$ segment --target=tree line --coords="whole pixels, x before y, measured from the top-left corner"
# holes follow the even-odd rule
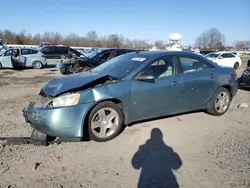
[[[78,46],[91,47],[124,48],[147,49],[157,46],[160,49],[165,49],[166,43],[162,40],[157,40],[154,44],[150,44],[147,40],[139,40],[135,39],[133,40],[126,38],[121,35],[116,35],[116,34],[100,36],[95,31],[91,31],[87,32],[85,36],[80,36],[74,33],[71,33],[65,36],[64,36],[59,32],[47,32],[34,34],[30,34],[23,30],[18,33],[14,32],[10,30],[6,29],[7,30],[0,30],[0,39],[6,40],[9,44],[30,45],[38,45],[42,42],[50,42],[51,44],[58,45]],[[224,50],[228,49],[225,43],[226,40],[224,34],[219,31],[219,29],[214,27],[206,31],[201,32],[201,33],[196,39],[193,45],[189,45],[189,48],[196,48],[210,50]],[[236,41],[233,47],[229,47],[232,49],[233,48],[237,50],[244,50],[250,47],[250,40],[248,41]]]
[[[146,49],[150,49],[153,45],[149,43],[145,40],[131,40],[120,35],[112,34],[113,35],[98,36],[96,31],[90,31],[84,36],[80,36],[74,33],[70,33],[69,35],[64,36],[59,32],[45,32],[42,34],[38,33],[33,35],[28,33],[24,30],[23,30],[18,33],[14,32],[10,30],[0,30],[0,38],[9,43],[7,44],[30,45],[38,45],[42,42],[50,42],[51,44],[58,45],[78,46],[91,47],[102,47],[113,48],[111,47],[118,48],[127,48]]]

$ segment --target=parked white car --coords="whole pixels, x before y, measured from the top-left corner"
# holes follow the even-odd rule
[[[3,68],[18,68],[23,67],[23,68],[27,67],[32,67],[35,69],[41,69],[41,68],[46,66],[47,64],[46,58],[45,57],[43,53],[35,49],[27,48],[12,48],[4,51],[0,52],[0,69]],[[16,55],[16,60],[14,61],[12,54],[15,53]]]
[[[240,57],[239,56],[232,53],[226,52],[211,52],[213,53],[209,53],[204,56],[209,59],[210,60],[211,60],[216,63],[220,66],[231,67],[235,69],[236,70],[241,66],[242,62]]]

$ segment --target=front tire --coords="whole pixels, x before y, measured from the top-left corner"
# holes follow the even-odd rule
[[[247,68],[248,67],[250,67],[250,60],[248,60]]]
[[[103,142],[111,140],[115,138],[121,132],[123,127],[124,121],[122,110],[119,105],[109,101],[105,101],[96,105],[91,112],[88,118],[88,128],[89,138],[97,142]]]
[[[2,69],[3,68],[1,62],[0,63],[0,69]]]
[[[207,110],[208,113],[215,116],[220,116],[226,113],[230,106],[231,100],[231,95],[229,91],[226,88],[222,87],[216,92],[212,100],[212,102],[210,106]]]
[[[32,65],[34,69],[41,69],[42,67],[42,63],[39,61],[35,61],[35,63],[34,61]]]

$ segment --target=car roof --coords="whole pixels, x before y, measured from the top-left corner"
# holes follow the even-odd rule
[[[154,58],[155,58],[167,55],[188,55],[199,56],[199,55],[192,52],[184,51],[163,51],[165,50],[159,51],[139,51],[139,50],[135,52],[131,52],[133,53],[144,56],[148,56]]]
[[[6,50],[11,50],[9,49],[14,50],[18,50],[23,49],[21,50],[25,49],[29,50],[33,50],[40,51],[38,49],[32,48],[10,48]]]
[[[136,51],[135,49],[131,49],[121,48],[99,48],[95,50],[98,51],[105,51],[118,50],[123,50]]]

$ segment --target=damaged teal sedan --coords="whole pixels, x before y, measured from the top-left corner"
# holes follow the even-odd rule
[[[111,140],[119,134],[126,125],[143,120],[193,111],[201,110],[205,110],[211,114],[217,116],[223,115],[228,109],[233,98],[237,92],[237,76],[234,68],[221,67],[209,60],[203,57],[190,52],[144,51],[142,52],[134,52],[119,56],[89,71],[61,77],[51,80],[44,85],[40,92],[41,102],[37,103],[32,102],[23,111],[24,118],[34,129],[38,133],[45,135],[47,139],[66,138],[87,138],[99,142]]]

